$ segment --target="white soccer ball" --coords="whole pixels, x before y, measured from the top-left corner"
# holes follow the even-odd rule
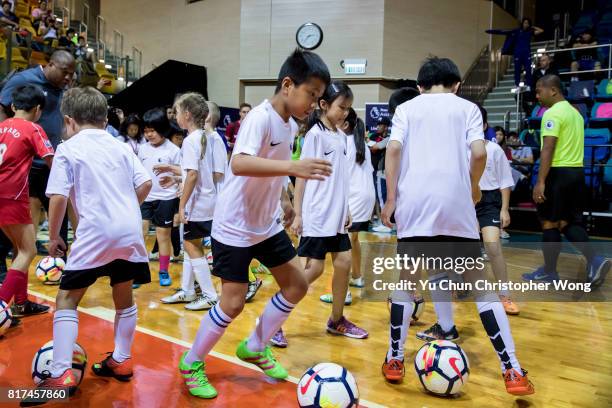
[[[345,368],[339,365],[332,363],[319,363],[305,372],[298,383],[297,390],[297,397],[299,406],[303,408],[309,407],[316,408],[339,408],[358,407],[359,393],[356,381],[352,374]]]
[[[32,363],[32,379],[37,386],[44,378],[44,374],[51,371],[53,360],[53,339],[43,345],[35,354]],[[77,381],[77,385],[80,385],[84,374],[87,362],[87,356],[83,348],[77,343],[74,344],[72,363],[72,370]]]
[[[41,259],[37,265],[35,274],[38,279],[45,284],[50,285],[58,285],[65,267],[65,261],[61,258],[56,258],[48,256]]]
[[[8,330],[10,326],[12,321],[11,319],[12,315],[11,314],[10,307],[4,301],[0,300],[0,336],[1,336]]]
[[[469,374],[469,362],[463,350],[456,344],[450,341],[442,340],[436,340],[425,344],[418,351],[415,357],[414,364],[416,374],[424,388],[428,391],[441,396],[451,396],[459,393],[468,380]]]

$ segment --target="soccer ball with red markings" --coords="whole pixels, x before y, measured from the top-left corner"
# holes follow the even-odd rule
[[[425,344],[418,351],[415,358],[414,365],[417,376],[424,388],[428,391],[437,395],[446,396],[451,396],[459,393],[468,380],[469,374],[469,362],[465,353],[458,345],[450,341],[442,340],[436,340]]]
[[[65,261],[61,258],[56,258],[48,256],[41,259],[38,264],[36,268],[36,275],[39,280],[45,284],[50,285],[55,285],[59,284],[63,271],[65,267]]]
[[[8,330],[10,326],[12,321],[11,318],[12,316],[8,304],[1,300],[0,301],[0,336],[1,336]]]
[[[53,339],[43,345],[35,354],[32,363],[32,379],[36,385],[42,381],[51,370],[53,362]],[[77,382],[79,386],[83,378],[87,363],[87,356],[83,348],[76,342],[73,349],[72,370]]]
[[[332,363],[320,363],[306,370],[298,383],[297,390],[297,397],[299,406],[303,408],[309,407],[316,408],[344,408],[355,407],[358,405],[359,395],[357,384],[352,374],[345,368],[339,365]]]

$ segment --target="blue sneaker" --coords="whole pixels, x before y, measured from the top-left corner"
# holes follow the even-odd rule
[[[605,280],[605,278],[610,269],[612,265],[612,261],[608,259],[601,256],[595,256],[592,260],[587,266],[587,281],[592,284],[593,287],[596,287],[602,284]]]
[[[523,280],[528,281],[534,281],[551,282],[559,279],[557,272],[551,274],[547,272],[543,265],[531,273],[526,273],[522,275]]]
[[[159,273],[160,286],[170,286],[172,283],[172,281],[170,277],[168,272],[166,271],[161,270]]]

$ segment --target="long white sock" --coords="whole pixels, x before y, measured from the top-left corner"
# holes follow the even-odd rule
[[[133,343],[137,320],[137,305],[135,304],[129,308],[116,310],[115,319],[114,341],[115,345],[112,357],[116,361],[121,363],[131,357],[131,348]]]
[[[249,337],[247,345],[248,349],[252,351],[262,351],[270,340],[288,318],[295,305],[286,300],[279,291],[271,298],[258,320],[255,328]]]
[[[205,356],[208,355],[214,346],[222,336],[226,329],[233,320],[222,311],[219,304],[215,304],[203,318],[192,347],[186,356],[184,362],[189,366],[196,361],[204,361]]]
[[[214,300],[218,298],[216,290],[212,281],[209,267],[207,261],[205,257],[191,259],[191,263],[195,277],[195,278],[199,284],[203,294],[205,294]]]
[[[188,295],[192,295],[195,293],[194,286],[194,276],[192,268],[191,261],[187,253],[185,251],[184,255],[183,266],[181,278],[181,289]]]
[[[63,309],[55,311],[53,322],[53,362],[51,370],[52,377],[59,377],[68,369],[72,368],[72,360],[74,345],[78,335],[78,311],[69,309]]]
[[[430,292],[437,318],[438,323],[445,332],[447,332],[453,328],[455,324],[454,323],[452,296],[450,290],[442,290],[439,286],[440,282],[447,281],[449,280],[446,273],[441,273],[430,277],[429,282],[431,283],[435,283],[435,287],[430,285]]]
[[[414,306],[413,295],[406,293],[412,297],[412,300],[407,299],[393,300],[391,304],[390,332],[389,343],[389,348],[387,354],[387,361],[393,359],[404,360],[404,349],[408,331],[410,324],[410,318],[412,314]]]
[[[515,346],[511,332],[509,321],[502,304],[499,301],[498,295],[488,295],[481,296],[476,299],[477,308],[483,325],[499,358],[502,372],[505,372],[507,369],[514,368],[521,374],[521,368],[516,355]]]

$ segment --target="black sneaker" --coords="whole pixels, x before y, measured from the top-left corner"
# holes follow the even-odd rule
[[[18,318],[27,316],[40,314],[48,312],[50,307],[42,304],[40,304],[26,300],[26,302],[20,305],[14,303],[11,307],[11,311],[13,316]]]
[[[13,316],[12,318],[11,316],[11,323],[9,327],[9,328],[13,328],[17,327],[21,325],[21,320]]]
[[[261,286],[262,286],[263,281],[261,279],[257,278],[254,282],[249,282],[248,286],[248,290],[246,296],[246,302],[248,302],[252,300]]]
[[[436,323],[426,330],[416,333],[416,337],[424,341],[445,340],[451,341],[458,340],[459,336],[456,326],[453,326],[452,329],[447,332],[444,332],[439,324]]]

